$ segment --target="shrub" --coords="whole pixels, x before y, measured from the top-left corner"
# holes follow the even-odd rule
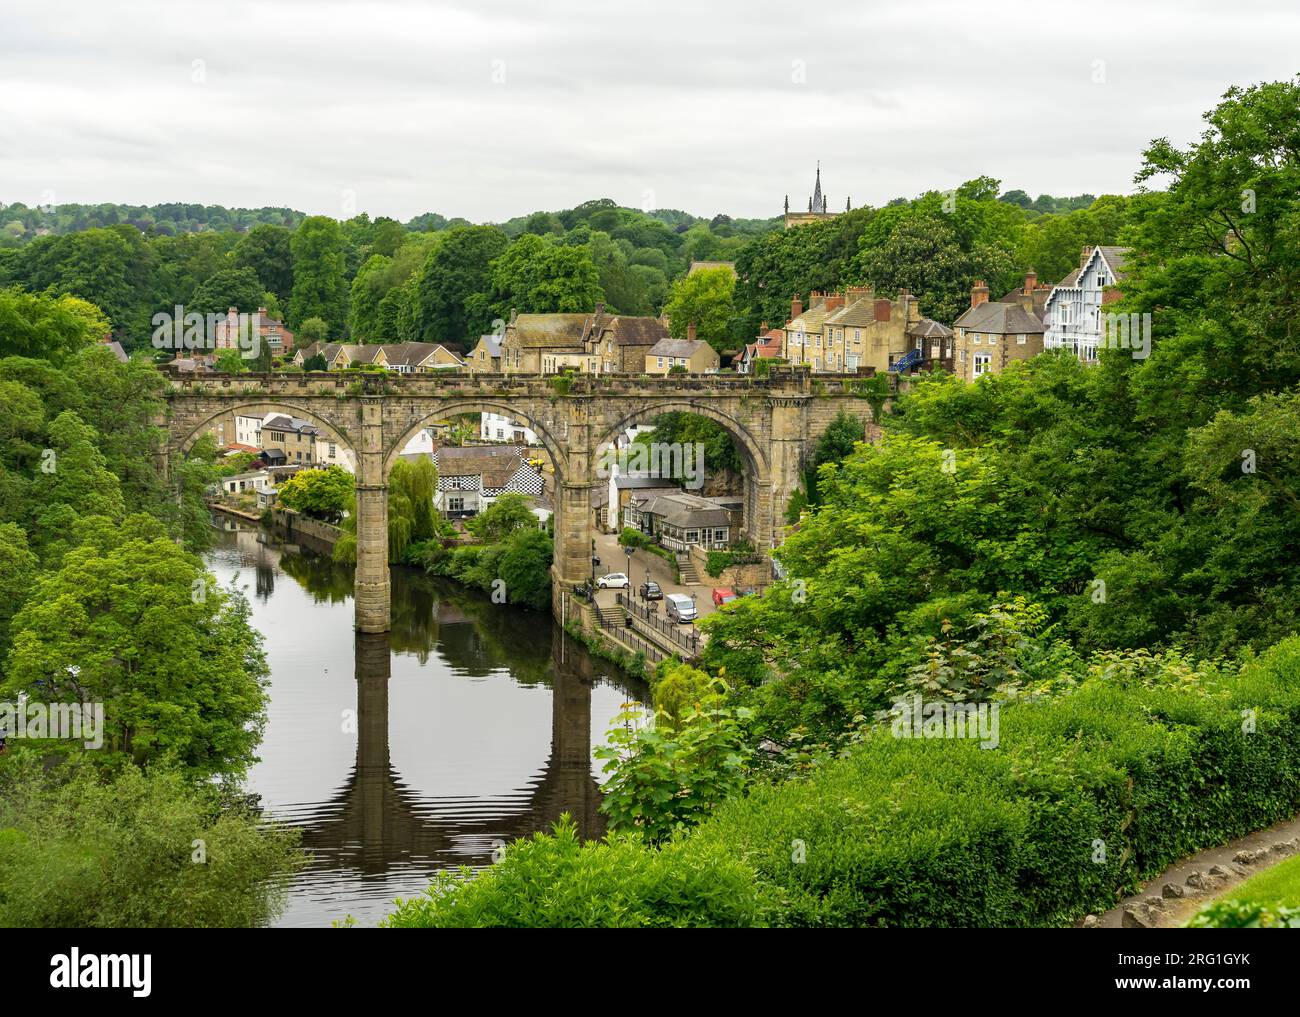
[[[727,849],[702,850],[677,844],[650,851],[635,839],[613,835],[605,842],[583,845],[571,820],[565,815],[550,834],[540,834],[509,846],[500,862],[476,876],[469,870],[440,876],[423,898],[398,902],[397,910],[381,924],[387,928],[512,927],[516,928],[631,927],[751,927],[763,924],[763,907],[753,873]]]
[[[1187,923],[1187,928],[1300,928],[1300,908],[1291,908],[1255,902],[1242,902],[1235,900],[1214,902],[1201,911]]]

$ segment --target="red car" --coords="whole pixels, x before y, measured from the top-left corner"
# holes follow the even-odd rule
[[[714,605],[719,607],[732,602],[738,599],[737,594],[732,590],[728,588],[714,588],[712,592],[712,597]]]

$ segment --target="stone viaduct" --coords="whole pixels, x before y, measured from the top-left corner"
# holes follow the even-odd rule
[[[591,490],[597,485],[602,453],[625,428],[671,410],[697,414],[720,423],[735,438],[745,466],[744,521],[747,537],[761,550],[776,546],[789,499],[799,486],[802,469],[820,435],[842,409],[867,422],[872,413],[853,376],[809,374],[805,369],[777,369],[767,379],[742,376],[508,375],[449,372],[415,375],[339,372],[171,376],[168,393],[166,460],[186,454],[196,440],[229,414],[285,412],[315,424],[325,436],[350,448],[356,457],[357,553],[354,618],[359,632],[384,632],[390,628],[387,504],[387,478],[403,447],[424,427],[455,414],[489,411],[524,419],[544,444],[554,465],[555,554],[553,568],[553,603],[558,611],[560,594],[589,578],[592,541]]]

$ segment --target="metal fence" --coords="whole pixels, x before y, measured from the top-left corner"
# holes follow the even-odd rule
[[[600,627],[612,633],[617,639],[643,653],[648,661],[657,663],[669,655],[661,648],[638,634],[620,621],[608,621],[597,611],[597,619]]]
[[[688,635],[682,632],[677,625],[661,617],[647,605],[638,603],[632,598],[619,591],[616,595],[616,602],[637,620],[663,635],[692,656],[697,656],[700,644],[698,631],[692,626]]]

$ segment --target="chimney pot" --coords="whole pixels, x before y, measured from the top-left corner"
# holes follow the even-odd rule
[[[975,307],[987,302],[989,298],[989,290],[983,279],[976,281],[971,293],[971,307]]]
[[[688,322],[687,331],[687,340],[692,342],[696,341],[697,329],[695,321]]]
[[[1037,285],[1037,278],[1036,271],[1031,268],[1026,274],[1024,292],[1031,297]]]

